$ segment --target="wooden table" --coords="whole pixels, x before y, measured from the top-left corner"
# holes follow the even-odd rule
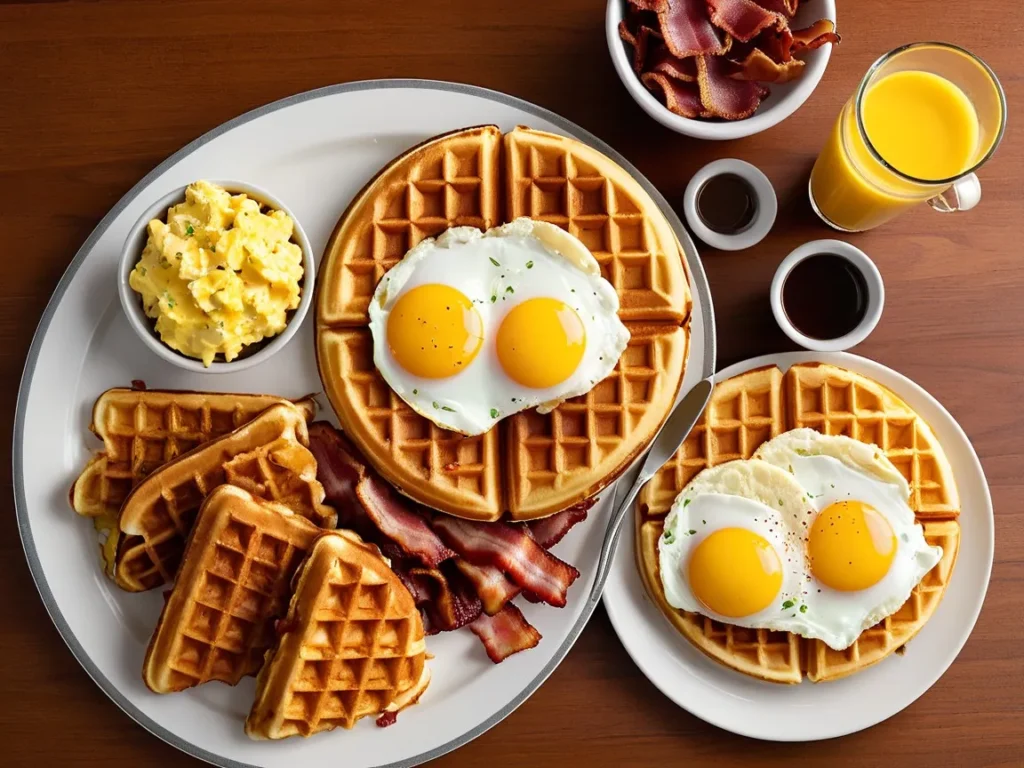
[[[1024,425],[1024,204],[1024,131],[1018,110],[1024,99],[1020,49],[1024,15],[1020,0],[968,3],[903,0],[841,3],[840,29],[844,38],[818,88],[798,114],[759,136],[729,143],[703,143],[670,133],[645,116],[620,85],[607,55],[601,0],[423,0],[408,3],[369,1],[117,0],[22,2],[0,1],[0,221],[6,277],[0,281],[0,356],[4,430],[12,424],[19,378],[35,325],[60,275],[97,222],[140,177],[178,147],[241,112],[290,94],[333,83],[369,78],[417,77],[468,82],[501,90],[550,108],[597,134],[625,154],[679,207],[686,181],[705,162],[728,155],[752,161],[768,173],[780,196],[776,229],[758,248],[734,254],[702,250],[715,301],[721,365],[791,347],[771,319],[766,290],[780,258],[801,242],[831,235],[814,217],[806,201],[806,174],[836,114],[868,65],[882,52],[912,40],[948,39],[981,54],[1000,75],[1011,105],[1011,123],[999,153],[983,171],[984,201],[972,213],[945,217],[922,208],[854,242],[874,257],[886,280],[887,302],[881,325],[857,351],[911,376],[944,403],[974,441],[991,485],[997,518],[996,560],[987,600],[974,633],[955,664],[929,692],[898,716],[865,732],[821,744],[756,743],[718,730],[675,707],[635,668],[600,609],[567,659],[544,686],[505,723],[435,764],[449,766],[605,766],[681,764],[835,765],[1024,766]],[[8,493],[0,538],[0,581],[6,615],[0,627],[0,708],[5,765],[176,766],[193,762],[139,728],[102,694],[73,659],[46,615],[26,568]],[[11,463],[0,461],[7,488]]]

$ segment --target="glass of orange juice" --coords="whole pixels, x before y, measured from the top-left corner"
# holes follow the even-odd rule
[[[874,63],[842,110],[812,170],[809,187],[812,208],[827,224],[840,231],[853,232],[874,228],[924,200],[942,213],[969,209],[979,202],[982,190],[974,172],[991,157],[1005,132],[1006,108],[1004,92],[994,73],[984,62],[966,50],[944,43],[916,43],[893,50]]]

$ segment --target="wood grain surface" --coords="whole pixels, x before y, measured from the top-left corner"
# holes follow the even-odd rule
[[[792,348],[770,316],[767,292],[774,269],[787,252],[806,240],[831,236],[807,206],[807,173],[835,115],[869,64],[884,51],[909,41],[945,39],[973,50],[997,70],[1009,96],[1010,126],[1000,150],[982,173],[984,201],[971,213],[947,217],[922,208],[853,241],[875,258],[887,283],[886,311],[875,333],[856,350],[906,374],[930,391],[954,414],[976,446],[989,479],[996,512],[996,556],[989,593],[975,631],[954,665],[922,699],[888,721],[859,734],[819,744],[764,744],[724,733],[675,707],[633,665],[600,609],[572,652],[545,685],[511,717],[478,740],[435,763],[440,766],[829,765],[1024,766],[1024,208],[1022,1],[849,0],[839,5],[842,39],[816,92],[791,119],[757,136],[727,143],[704,143],[671,133],[643,115],[617,79],[606,51],[602,0],[421,0],[412,3],[371,0],[192,0],[0,2],[0,237],[4,274],[0,282],[0,419],[10,435],[21,370],[39,316],[63,271],[97,222],[141,176],[188,141],[248,109],[317,86],[368,78],[417,77],[468,82],[510,93],[556,111],[600,136],[626,155],[678,207],[689,176],[712,158],[735,156],[758,164],[776,185],[781,207],[773,234],[753,250],[731,254],[701,250],[714,295],[721,367],[753,355]],[[0,584],[5,615],[0,625],[0,765],[181,766],[195,762],[136,726],[94,685],[67,650],[43,608],[22,555],[11,494],[5,493],[0,534]],[[11,462],[6,454],[0,464],[4,486],[11,488]],[[341,734],[338,765],[345,765]]]

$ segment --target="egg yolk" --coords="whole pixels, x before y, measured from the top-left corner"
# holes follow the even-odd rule
[[[389,315],[387,323],[387,343],[395,359],[402,368],[414,375],[432,379],[446,378],[464,370],[476,356],[482,344],[483,337],[481,317],[469,298],[456,289],[443,284],[425,284],[409,290],[397,300]]]
[[[568,379],[577,368],[584,354],[586,338],[585,326],[576,311],[558,299],[550,298],[533,298],[518,304],[503,319],[496,336],[496,349],[501,366],[509,377],[523,386],[539,389],[554,386]]]
[[[708,535],[694,550],[689,558],[688,573],[691,590],[700,602],[713,612],[725,617],[735,618],[751,615],[769,606],[781,589],[783,577],[781,564],[777,552],[765,538],[745,528],[722,528]]]
[[[812,574],[825,585],[840,591],[854,591],[866,589],[880,581],[888,571],[896,553],[897,546],[895,534],[886,518],[870,505],[857,501],[844,501],[831,504],[820,512],[813,523],[808,538],[808,553]]]

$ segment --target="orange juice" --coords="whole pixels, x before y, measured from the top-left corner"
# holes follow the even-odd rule
[[[834,226],[849,231],[867,230],[892,218],[905,209],[936,195],[971,168],[979,156],[981,130],[977,113],[968,96],[953,82],[931,71],[903,70],[884,75],[865,87],[858,102],[856,95],[843,109],[826,144],[818,158],[811,175],[811,198],[818,211]]]

